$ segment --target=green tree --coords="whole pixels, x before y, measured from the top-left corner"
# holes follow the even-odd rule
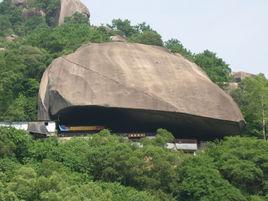
[[[268,189],[265,187],[267,183],[268,175],[268,157],[267,153],[268,149],[268,143],[264,141],[253,138],[231,137],[233,138],[227,138],[223,141],[219,143],[215,144],[210,144],[208,148],[204,153],[213,159],[215,166],[220,172],[223,176],[226,179],[237,188],[246,194],[250,193],[258,195],[266,195]]]
[[[202,53],[196,54],[194,57],[194,62],[198,65],[207,73],[211,80],[221,86],[230,81],[231,78],[230,73],[231,75],[231,70],[229,67],[229,65],[224,62],[223,59],[219,58],[216,54],[208,50],[206,50]]]
[[[137,25],[131,25],[131,23],[129,20],[115,19],[114,18],[111,25],[107,25],[107,27],[111,29],[111,35],[115,35],[117,34],[128,38],[128,41],[132,42],[145,44],[150,45],[163,46],[163,42],[160,34],[158,33],[145,23],[144,22]]]
[[[241,82],[239,88],[235,90],[231,93],[233,97],[240,107],[246,121],[246,128],[245,132],[249,135],[254,135],[260,137],[264,137],[265,126],[265,122],[268,122],[268,80],[262,75],[258,75],[258,76],[247,78]]]
[[[130,37],[133,35],[138,33],[138,31],[132,26],[130,21],[129,20],[115,19],[113,21],[112,19],[112,24],[107,26],[109,27],[113,30],[115,34],[118,34],[123,36]]]
[[[68,141],[59,141],[55,138],[34,141],[25,132],[1,128],[0,135],[0,198],[18,200],[77,200],[89,198],[96,200],[149,200],[178,200],[207,201],[211,200],[234,201],[257,201],[266,199],[268,191],[268,146],[267,142],[253,138],[232,137],[213,143],[209,143],[207,147],[193,156],[165,149],[165,143],[173,140],[173,136],[165,130],[159,128],[157,137],[149,142],[143,141],[138,144],[118,136],[112,135],[106,130],[98,134],[82,138],[75,138]]]
[[[25,96],[21,95],[19,95],[17,99],[11,103],[7,109],[7,110],[4,115],[4,119],[7,119],[11,121],[24,121],[29,120],[28,118],[28,114],[26,113],[25,108],[26,108],[28,103],[27,102],[27,98]]]
[[[158,32],[152,31],[143,31],[143,32],[136,34],[132,35],[129,40],[129,41],[133,42],[140,43],[148,45],[163,46],[163,42],[161,38],[160,34],[156,33]]]
[[[7,156],[16,156],[17,159],[22,160],[23,160],[23,158],[27,157],[29,152],[29,148],[32,142],[32,140],[31,138],[26,132],[17,130],[15,129],[4,128],[0,128],[0,157]]]
[[[42,28],[37,30],[26,38],[27,43],[37,47],[46,49],[49,53],[54,54],[55,57],[59,56],[63,54],[71,52],[75,50],[83,44],[90,42],[95,42],[99,43],[101,42],[105,42],[109,40],[108,36],[99,30],[96,29],[88,24],[66,23],[61,26],[56,27],[52,29],[50,28]]]
[[[156,133],[156,135],[154,139],[151,139],[145,138],[142,140],[142,144],[145,145],[153,145],[157,146],[166,147],[167,142],[168,143],[170,143],[174,142],[175,138],[172,133],[171,133],[168,131],[164,129],[158,129]]]
[[[21,167],[17,172],[15,177],[8,183],[7,189],[12,192],[14,192],[19,199],[24,200],[35,200],[33,199],[35,196],[35,191],[33,191],[34,187],[36,186],[36,182],[35,182],[37,175],[34,169],[29,167]]]
[[[175,39],[171,39],[165,42],[165,47],[171,51],[173,53],[178,53],[185,57],[186,58],[192,61],[194,60],[194,56],[191,52],[191,51],[185,48],[179,40]]]
[[[80,13],[76,12],[73,16],[69,17],[67,17],[64,19],[64,23],[68,23],[81,24],[89,24],[89,18],[84,15]]]
[[[0,81],[0,113],[1,111],[0,119],[4,120],[8,120],[27,121],[36,119],[37,97],[38,92],[39,88],[39,82],[44,70],[48,64],[51,60],[51,58],[46,51],[31,46],[23,45],[19,45],[19,46],[15,44],[12,48],[5,51],[1,59],[3,64],[0,70],[0,74],[2,78]]]
[[[0,14],[0,36],[5,36],[6,34],[10,34],[14,31],[12,29],[12,25],[7,16],[1,16]]]
[[[243,196],[239,190],[234,187],[227,181],[222,178],[218,170],[214,166],[212,161],[209,157],[201,156],[203,157],[193,158],[186,161],[182,164],[182,168],[178,171],[179,183],[177,189],[177,196],[178,200],[187,201],[208,201],[212,200],[227,201],[246,201],[247,199]]]
[[[60,5],[60,0],[45,0],[47,1],[39,0],[33,0],[27,3],[32,7],[37,8],[38,8],[45,12],[46,14],[46,21],[49,26],[53,26],[57,25],[57,13],[59,9]]]
[[[20,30],[21,34],[23,33],[24,34],[28,34],[32,32],[36,29],[40,27],[47,27],[47,25],[44,17],[40,16],[33,16],[29,18],[24,22],[24,23],[22,28],[20,28],[24,30]]]

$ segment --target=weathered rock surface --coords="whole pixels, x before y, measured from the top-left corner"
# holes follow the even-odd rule
[[[56,20],[54,21],[58,22],[59,25],[63,24],[64,22],[65,17],[70,17],[76,13],[77,12],[82,14],[88,17],[90,17],[90,13],[87,7],[79,0],[60,0],[60,3],[57,14],[55,16]],[[30,6],[29,1],[25,0],[12,0],[11,3],[15,5],[23,8],[23,11],[22,16],[24,19],[27,18],[34,16],[45,16],[46,14],[45,12],[37,8],[31,7]]]
[[[128,40],[124,37],[119,35],[113,35],[115,36],[111,36],[110,39],[111,41],[116,42],[125,42]]]
[[[7,35],[5,38],[5,40],[11,42],[17,39],[19,37],[17,35],[11,34],[12,35]]]
[[[79,0],[61,0],[61,7],[59,17],[59,24],[63,24],[64,22],[65,17],[69,17],[76,13],[77,12],[83,14],[88,17],[90,16],[90,13],[87,7]]]
[[[232,98],[211,81],[201,69],[181,56],[172,54],[164,48],[139,44],[120,42],[111,42],[99,44],[91,44],[83,46],[74,53],[54,60],[44,74],[41,82],[39,94],[39,120],[59,119],[67,124],[77,123],[94,124],[102,124],[115,130],[134,128],[145,131],[162,127],[170,130],[179,136],[186,135],[190,137],[223,135],[239,133],[244,123],[243,117],[238,107]]]
[[[30,8],[28,9],[24,8],[22,12],[22,18],[25,20],[34,16],[40,16],[44,17],[46,16],[45,12],[39,9],[35,8]]]
[[[21,6],[25,6],[27,4],[27,0],[11,0],[11,3],[15,4],[13,5]]]
[[[256,75],[249,73],[240,71],[238,72],[233,72],[232,75],[234,78],[236,82],[240,82],[246,78],[249,77],[253,77]]]

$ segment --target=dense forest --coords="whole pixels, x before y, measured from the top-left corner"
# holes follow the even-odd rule
[[[84,138],[75,138],[69,141],[61,141],[55,138],[44,140],[33,140],[27,133],[11,129],[0,129],[0,200],[7,201],[60,201],[65,200],[76,201],[81,200],[148,201],[152,200],[203,201],[268,201],[268,144],[263,140],[264,122],[268,122],[268,80],[261,74],[241,80],[238,88],[230,92],[234,99],[240,107],[244,115],[247,125],[242,136],[227,138],[221,141],[211,142],[205,149],[200,151],[194,156],[169,150],[165,147],[165,143],[173,140],[172,134],[165,130],[159,128],[156,138],[152,140],[145,139],[138,144],[110,133],[106,130],[96,135]],[[11,0],[3,0],[0,5],[0,121],[27,121],[36,120],[37,104],[37,96],[41,77],[44,71],[55,58],[73,52],[83,44],[92,42],[96,43],[109,42],[112,35],[121,35],[129,42],[166,47],[174,54],[178,53],[201,67],[214,82],[224,89],[233,79],[229,65],[215,53],[208,50],[200,53],[194,53],[184,47],[178,39],[162,40],[161,35],[150,26],[145,23],[134,25],[128,20],[114,19],[110,24],[99,26],[91,25],[88,18],[77,13],[70,17],[66,18],[64,25],[58,26],[56,20],[56,13],[59,6],[59,0],[30,0],[28,7],[28,13],[21,7],[15,6]]]
[[[264,201],[268,199],[268,146],[267,142],[253,138],[230,137],[220,142],[211,143],[203,150],[198,152],[196,156],[186,154],[166,149],[165,144],[173,138],[172,134],[163,129],[159,129],[155,139],[151,140],[145,139],[138,144],[112,134],[105,130],[96,135],[83,138],[74,138],[70,141],[62,142],[55,138],[51,138],[47,140],[33,140],[27,133],[11,129],[0,129],[0,200],[7,201],[17,201],[21,200],[30,201],[61,201],[65,200],[76,201],[84,200],[145,201],[157,200],[198,201]]]

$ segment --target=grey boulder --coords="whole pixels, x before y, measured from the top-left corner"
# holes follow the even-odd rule
[[[179,137],[196,138],[210,138],[241,133],[244,124],[244,120],[239,108],[232,98],[210,80],[200,67],[178,54],[172,54],[165,48],[140,44],[121,42],[109,42],[105,43],[84,45],[72,54],[55,59],[45,72],[40,85],[39,98],[39,107],[38,116],[39,120],[58,120],[64,124],[97,124],[101,124],[118,132],[149,132],[159,128],[166,128]]]

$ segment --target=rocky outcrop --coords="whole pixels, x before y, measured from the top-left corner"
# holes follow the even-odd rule
[[[59,8],[55,10],[57,10],[57,11],[53,17],[55,18],[55,22],[59,24],[60,25],[64,23],[65,16],[66,17],[70,17],[76,13],[80,13],[84,15],[89,18],[90,17],[90,13],[87,7],[79,0],[59,0]],[[13,5],[21,7],[23,10],[22,14],[22,18],[27,19],[30,17],[35,16],[46,16],[46,12],[40,9],[36,8],[31,5],[30,1],[24,0],[12,0],[11,2]]]
[[[239,84],[246,78],[251,77],[257,76],[256,75],[249,73],[240,71],[238,72],[232,72],[233,81],[225,84],[227,85],[224,88],[225,91],[230,94],[231,93],[235,90],[239,88]]]
[[[35,8],[31,8],[27,9],[25,7],[22,11],[22,18],[25,20],[32,17],[37,16],[45,17],[46,16],[45,12],[39,9]]]
[[[253,77],[256,75],[249,73],[240,71],[238,72],[233,72],[232,75],[233,76],[235,81],[238,83],[245,79],[245,78],[249,77]]]
[[[88,17],[90,17],[90,13],[87,7],[79,0],[61,0],[61,7],[59,17],[59,24],[63,24],[64,22],[65,17],[69,17],[76,13],[77,12],[83,14]]]
[[[13,34],[5,36],[5,40],[11,42],[17,39],[19,37],[17,35]]]
[[[99,44],[91,44],[81,47],[75,53],[55,59],[44,74],[41,82],[39,94],[39,120],[59,119],[65,123],[83,123],[102,124],[115,130],[122,128],[137,128],[148,131],[161,127],[166,128],[176,133],[196,137],[196,135],[223,135],[239,133],[244,121],[241,112],[233,99],[211,81],[208,77],[198,66],[179,55],[172,54],[164,48],[139,44],[120,42],[110,42]]]
[[[25,6],[27,4],[27,0],[11,0],[11,3],[17,6]]]
[[[124,37],[119,35],[113,35],[115,36],[111,36],[110,39],[111,41],[116,42],[125,42],[128,40]]]

